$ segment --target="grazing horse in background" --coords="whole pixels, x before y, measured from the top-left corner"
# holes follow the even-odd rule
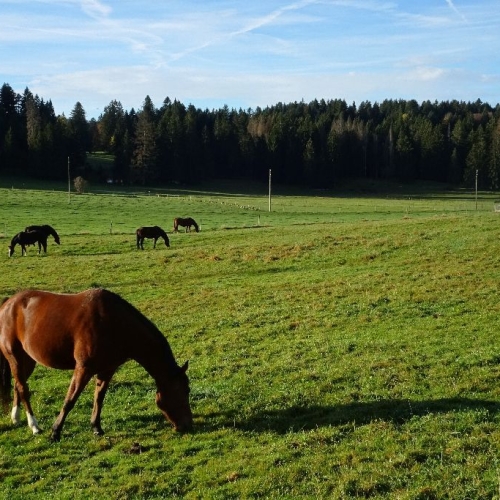
[[[156,244],[157,240],[161,237],[163,238],[166,246],[169,247],[169,239],[166,233],[163,229],[158,226],[152,226],[148,227],[141,227],[136,230],[136,234],[137,248],[143,250],[143,243],[146,238],[150,239],[154,239],[154,248],[156,248]]]
[[[190,231],[192,226],[193,227],[194,227],[196,232],[199,232],[199,227],[198,225],[193,218],[189,217],[187,218],[174,218],[174,231],[178,233],[178,227],[181,226],[186,228],[186,232]]]
[[[95,434],[102,435],[101,412],[104,398],[113,375],[120,365],[131,359],[142,365],[156,383],[156,405],[177,431],[186,431],[192,427],[193,419],[189,401],[189,382],[186,372],[189,363],[178,366],[168,342],[156,326],[132,305],[111,291],[95,288],[75,294],[59,294],[35,290],[23,291],[6,300],[0,308],[0,393],[5,408],[11,401],[11,377],[15,382],[11,418],[14,424],[19,423],[21,402],[27,414],[28,425],[35,435],[41,432],[30,403],[30,394],[27,382],[37,363],[51,368],[74,371],[71,382],[61,410],[52,427],[51,440],[59,441],[65,419],[91,378],[96,375],[93,410],[90,422]]]
[[[33,245],[38,242],[39,253],[40,255],[42,246],[45,254],[47,250],[47,236],[44,232],[35,230],[28,232],[22,231],[20,232],[12,238],[11,243],[8,247],[9,251],[9,258],[14,254],[15,247],[18,243],[21,247],[22,251],[22,255],[26,255],[26,245]]]
[[[53,236],[55,243],[59,245],[60,243],[60,239],[58,234],[54,228],[52,226],[48,225],[30,225],[32,226],[27,226],[24,231],[27,232],[35,231],[39,231],[43,232],[48,236]]]

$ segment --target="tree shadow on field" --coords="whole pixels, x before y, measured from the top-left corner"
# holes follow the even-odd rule
[[[236,428],[241,430],[263,432],[271,431],[282,434],[292,431],[305,430],[331,426],[338,426],[349,424],[364,425],[376,420],[382,420],[401,425],[415,417],[421,417],[427,415],[475,410],[486,410],[493,417],[500,412],[500,402],[462,398],[445,398],[436,400],[413,401],[408,399],[400,400],[385,400],[370,402],[357,402],[343,405],[327,406],[316,405],[307,407],[295,406],[289,408],[276,410],[266,410],[255,414],[244,419],[239,419],[236,412],[230,412],[212,413],[209,417],[218,420],[219,425]]]

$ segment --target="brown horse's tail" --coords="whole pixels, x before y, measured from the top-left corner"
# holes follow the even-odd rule
[[[11,389],[12,379],[10,366],[7,360],[0,349],[0,398],[2,407],[6,412],[8,409],[8,407],[11,401]]]

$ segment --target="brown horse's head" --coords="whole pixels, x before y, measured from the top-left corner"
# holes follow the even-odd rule
[[[189,402],[189,381],[186,372],[188,365],[187,361],[173,377],[169,377],[168,384],[158,388],[156,395],[156,403],[159,409],[172,424],[175,430],[181,432],[191,430],[193,423],[193,418]]]

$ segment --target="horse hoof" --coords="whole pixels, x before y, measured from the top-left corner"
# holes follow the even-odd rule
[[[50,440],[53,442],[59,442],[60,440],[60,434],[58,433],[54,433],[54,431],[51,435]]]

